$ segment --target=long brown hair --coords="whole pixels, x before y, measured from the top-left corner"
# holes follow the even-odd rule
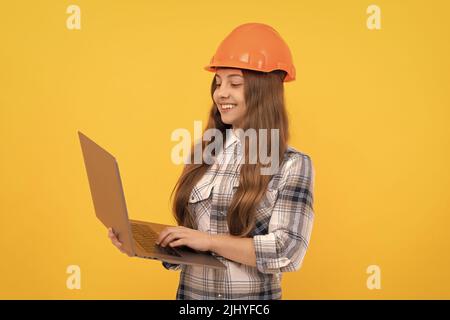
[[[253,127],[258,133],[258,129],[279,129],[279,150],[270,150],[270,132],[268,136],[268,156],[277,151],[281,162],[287,147],[287,141],[289,137],[288,126],[288,119],[285,107],[283,80],[286,74],[283,70],[276,70],[268,73],[256,71],[241,69],[244,77],[244,96],[247,109],[241,127],[244,131]],[[261,175],[262,164],[258,160],[256,164],[249,161],[249,143],[245,143],[245,159],[240,168],[239,186],[236,191],[230,204],[227,215],[228,228],[231,235],[246,237],[250,235],[255,226],[256,207],[263,197],[273,175]],[[171,199],[175,191],[172,208],[174,216],[178,224],[190,228],[197,228],[195,218],[188,208],[188,200],[193,188],[211,165],[204,162],[200,164],[194,164],[194,144],[191,148],[191,163],[185,165],[181,175],[171,193]],[[210,111],[208,122],[204,131],[214,128],[220,130],[224,138],[226,135],[226,130],[233,127],[222,122],[220,113],[214,101]],[[211,86],[211,95],[212,99],[217,86],[214,77]],[[207,141],[201,140],[202,150],[215,140]],[[259,142],[256,147],[259,149]]]

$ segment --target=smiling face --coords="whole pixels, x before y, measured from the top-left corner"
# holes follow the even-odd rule
[[[239,128],[246,113],[246,108],[244,90],[244,78],[241,69],[223,68],[217,68],[215,78],[216,88],[213,95],[214,101],[221,115],[221,119],[223,123],[232,125],[234,129]]]

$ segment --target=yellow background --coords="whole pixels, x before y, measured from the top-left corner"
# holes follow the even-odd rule
[[[292,134],[291,145],[311,156],[316,170],[315,223],[310,246],[300,272],[283,274],[283,299],[338,299],[450,298],[449,138],[450,36],[447,1],[82,1],[3,1],[0,13],[0,131],[1,148],[0,169],[0,298],[74,299],[79,298],[171,299],[175,297],[179,273],[165,270],[158,261],[127,258],[110,244],[106,231],[95,217],[77,133],[79,129],[117,156],[119,162],[129,211],[132,218],[173,224],[168,196],[182,168],[171,163],[171,132],[179,127],[193,131],[194,120],[205,121],[211,104],[209,87],[213,74],[203,70],[221,40],[237,25],[247,22],[264,22],[278,30],[292,50],[298,74],[297,81],[285,85]],[[73,264],[81,267],[81,290],[66,289],[66,267]],[[372,2],[381,8],[381,30],[368,30],[366,9]],[[81,30],[68,30],[66,9],[71,3],[81,7]],[[381,290],[369,290],[366,285],[368,265],[378,265],[381,269]]]

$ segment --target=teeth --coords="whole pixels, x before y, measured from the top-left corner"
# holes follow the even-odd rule
[[[220,106],[224,109],[230,109],[236,106],[235,104],[224,104],[226,105],[222,105]]]

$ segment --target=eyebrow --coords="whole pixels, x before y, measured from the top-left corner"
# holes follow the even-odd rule
[[[239,74],[230,74],[228,75],[227,76],[227,77],[238,76],[242,78],[243,77]],[[216,74],[216,77],[221,78],[220,76]]]

